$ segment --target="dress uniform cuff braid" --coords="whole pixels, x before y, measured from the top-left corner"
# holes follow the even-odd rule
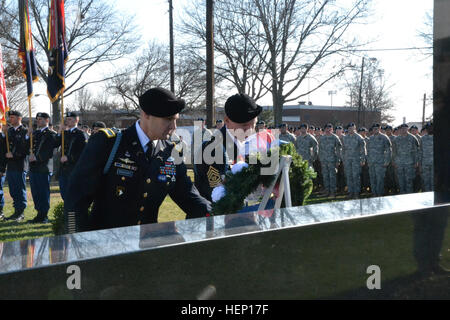
[[[68,233],[71,234],[76,233],[76,219],[75,217],[76,213],[74,212],[68,212],[68,226],[67,224]]]

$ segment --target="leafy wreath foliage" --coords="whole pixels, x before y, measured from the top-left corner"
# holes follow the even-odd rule
[[[225,195],[222,199],[212,204],[212,211],[214,215],[221,215],[239,212],[244,206],[244,200],[260,186],[269,187],[275,178],[275,175],[260,175],[261,169],[266,166],[262,164],[258,154],[258,159],[257,163],[252,165],[235,174],[228,172],[224,181]],[[301,206],[310,195],[313,188],[313,183],[312,179],[316,177],[314,170],[308,166],[308,162],[303,160],[301,156],[297,154],[295,147],[292,143],[281,145],[279,148],[272,151],[278,153],[279,157],[288,155],[292,156],[293,161],[290,170],[291,197],[293,206]]]

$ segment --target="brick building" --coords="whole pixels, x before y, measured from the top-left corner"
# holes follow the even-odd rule
[[[282,115],[283,117],[283,122],[292,127],[298,127],[302,122],[311,125],[323,127],[326,123],[330,122],[335,125],[342,125],[344,126],[351,122],[358,123],[358,108],[352,107],[341,107],[319,106],[302,104],[293,106],[292,105],[284,106]],[[365,126],[366,127],[370,126],[374,123],[380,123],[381,119],[381,112],[377,111],[368,111],[360,113],[360,127]],[[271,109],[271,107],[265,107],[265,109]]]

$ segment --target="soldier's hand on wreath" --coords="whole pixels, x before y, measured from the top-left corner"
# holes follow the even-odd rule
[[[60,159],[61,163],[66,163],[68,160],[67,156],[65,156],[61,157],[61,161]]]
[[[7,152],[9,153],[6,153],[6,158],[11,159],[13,158],[13,154],[11,152]]]

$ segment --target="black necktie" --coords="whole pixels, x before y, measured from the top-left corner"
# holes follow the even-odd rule
[[[152,156],[153,149],[153,145],[152,141],[149,141],[147,144],[147,150],[145,154],[148,160],[150,160]]]

